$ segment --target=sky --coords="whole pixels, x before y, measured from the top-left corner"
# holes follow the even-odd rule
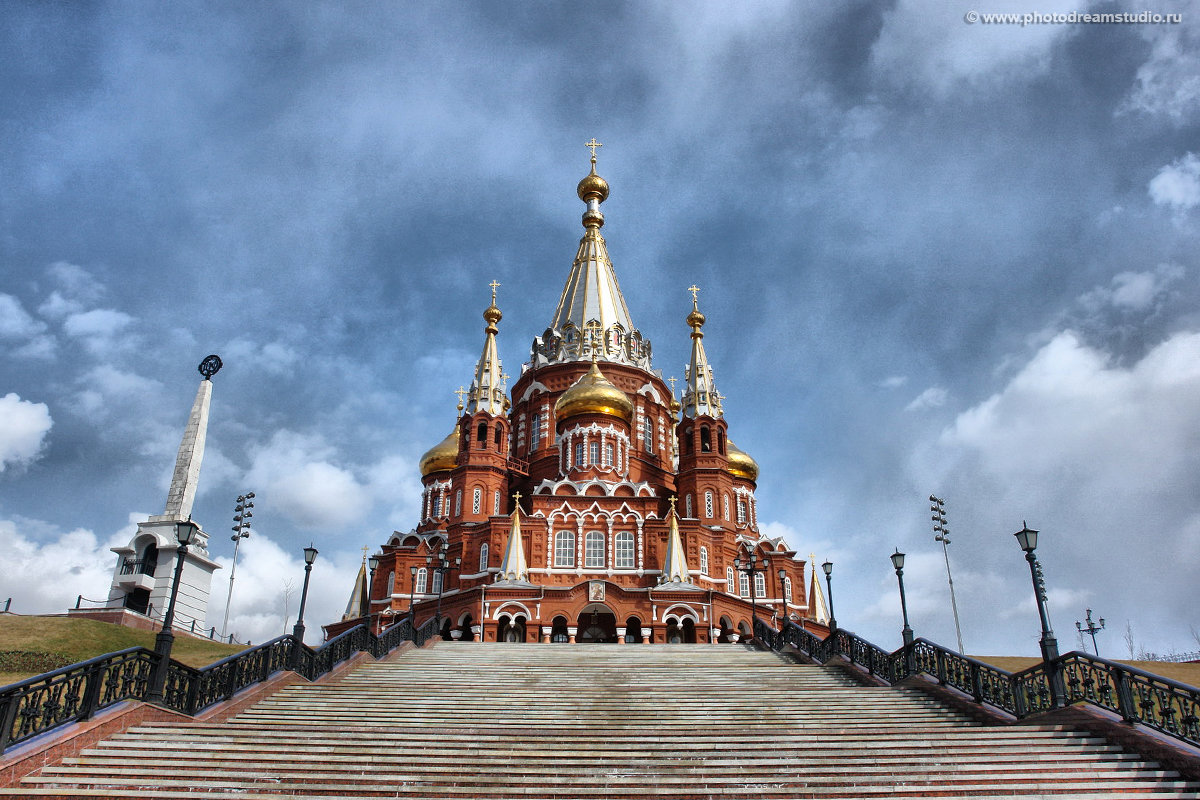
[[[240,640],[264,641],[293,623],[305,544],[319,548],[305,617],[311,642],[342,613],[363,551],[417,524],[420,456],[451,431],[457,397],[481,351],[489,282],[499,281],[500,356],[514,375],[550,321],[582,232],[575,184],[588,170],[588,139],[600,140],[598,172],[611,184],[604,233],[633,319],[653,345],[655,369],[680,378],[689,353],[690,285],[699,285],[707,346],[733,441],[759,461],[758,508],[763,532],[833,565],[833,605],[839,625],[890,649],[900,645],[900,601],[889,554],[903,549],[909,615],[917,635],[955,646],[945,560],[931,528],[929,494],[946,499],[950,564],[967,653],[1036,655],[1039,627],[1028,567],[1012,533],[1037,527],[1053,625],[1063,651],[1080,647],[1074,624],[1093,608],[1101,656],[1200,651],[1200,35],[1200,1],[1133,7],[1086,0],[923,0],[735,3],[236,2],[6,3],[0,28],[0,455],[0,593],[18,614],[60,613],[83,597],[104,599],[121,546],[148,515],[160,513],[204,356],[221,355],[194,518],[209,532],[217,561],[208,623],[222,625],[236,496],[256,492],[252,534],[240,549],[229,624]],[[1177,12],[1179,24],[987,24],[968,13]]]

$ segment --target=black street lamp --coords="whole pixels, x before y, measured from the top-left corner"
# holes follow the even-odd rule
[[[828,625],[831,634],[836,633],[837,627],[832,596],[831,577],[833,566],[832,562],[826,561],[821,566],[826,577],[829,608],[830,617]]]
[[[302,594],[298,612],[298,617],[293,629],[292,668],[298,665],[300,650],[303,643],[305,629],[303,618],[312,567],[319,550],[310,545],[304,549],[305,575],[302,590]]]
[[[782,617],[783,621],[780,625],[780,631],[788,619],[788,598],[786,588],[786,584],[787,574],[785,569],[780,568],[777,573],[779,578],[781,603],[782,609]]]
[[[163,699],[169,664],[174,638],[172,628],[176,601],[184,563],[188,548],[199,528],[189,517],[187,521],[178,521],[175,526],[176,537],[179,543],[176,553],[176,565],[166,613],[163,619],[162,629],[156,637],[155,648],[157,660],[147,697],[147,701],[161,703]]]
[[[1095,636],[1096,633],[1104,629],[1105,625],[1105,619],[1100,617],[1098,627],[1091,617],[1092,609],[1088,608],[1086,611],[1086,627],[1076,620],[1077,630],[1081,633],[1087,632],[1092,638],[1094,654],[1098,656],[1098,649]]]
[[[905,554],[901,552],[897,548],[895,552],[890,558],[895,570],[899,584],[900,598],[902,607],[903,623],[904,623],[902,632],[903,642],[906,647],[912,645],[914,639],[913,632],[910,626],[907,613],[906,600],[903,581],[903,567],[905,559]]]
[[[441,628],[440,609],[444,590],[445,576],[450,571],[459,569],[461,566],[461,557],[456,557],[452,565],[449,561],[445,546],[438,552],[439,565],[432,570],[439,576],[438,581],[438,596],[436,616],[436,625],[440,633]]]
[[[734,563],[735,569],[748,576],[748,581],[752,603],[752,624],[751,629],[753,638],[755,632],[757,619],[756,612],[757,589],[754,578],[756,574],[765,573],[769,568],[769,560],[765,555],[759,560],[757,551],[750,553],[746,562],[739,557],[735,558]]]
[[[1049,621],[1047,606],[1047,595],[1042,568],[1035,555],[1039,531],[1031,529],[1023,521],[1023,529],[1014,534],[1029,563],[1041,625],[1040,647],[1044,664],[1048,675],[1054,708],[1065,705],[1065,687],[1063,686],[1060,668],[1056,663],[1059,657],[1058,645]]]
[[[410,638],[415,642],[415,607],[414,609],[416,579],[418,572],[418,567],[411,564],[410,569],[411,578],[410,585],[410,604],[408,614],[410,629]]]
[[[377,555],[373,555],[368,559],[369,573],[369,577],[367,585],[367,602],[365,611],[368,627],[373,633],[372,614],[371,610],[373,594],[374,576],[382,560],[381,556]]]

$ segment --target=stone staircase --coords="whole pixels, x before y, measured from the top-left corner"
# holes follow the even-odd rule
[[[126,731],[24,780],[22,786],[0,794],[68,798],[368,798],[920,798],[925,797],[1200,798],[1200,788],[1095,736],[1054,725],[987,726],[948,709],[916,690],[862,687],[837,669],[794,664],[741,646],[440,644],[361,665],[329,683],[291,685],[223,723],[146,724]]]

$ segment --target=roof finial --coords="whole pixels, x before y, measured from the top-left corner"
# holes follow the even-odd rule
[[[501,284],[494,279],[489,285],[492,291],[492,305],[495,305],[496,297],[496,290]]]
[[[601,142],[600,144],[593,136],[589,142],[584,145],[591,149],[591,159],[593,166],[593,173],[596,160],[596,149],[603,146]]]
[[[605,201],[609,194],[609,187],[606,181],[596,173],[596,148],[603,146],[594,138],[585,145],[591,149],[591,172],[579,182],[577,189],[578,196],[587,204],[588,208],[583,217],[584,227],[590,229],[597,229],[604,224],[604,218],[599,209],[599,204]]]

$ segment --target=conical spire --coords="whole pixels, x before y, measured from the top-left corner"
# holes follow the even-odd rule
[[[671,508],[668,518],[668,538],[662,573],[658,579],[658,584],[691,584],[690,572],[686,561],[686,557],[677,522],[678,518],[674,506],[675,498],[671,497]]]
[[[485,342],[468,395],[466,410],[468,414],[484,411],[493,415],[505,414],[508,404],[505,394],[504,378],[495,337],[498,332],[496,325],[503,316],[496,304],[496,289],[500,284],[494,280],[490,285],[492,290],[492,302],[482,314],[487,324],[485,328]]]
[[[533,361],[547,363],[588,360],[594,355],[601,359],[629,364],[650,369],[650,346],[633,325],[600,229],[605,220],[599,206],[609,195],[608,183],[596,173],[595,148],[602,146],[593,139],[587,146],[592,148],[591,171],[578,185],[578,196],[588,205],[582,219],[585,230],[549,329],[534,342]]]
[[[512,524],[509,536],[498,577],[498,582],[526,582],[528,578],[528,570],[523,548],[520,521],[519,493],[516,506],[511,516]]]
[[[683,414],[688,417],[707,416],[716,418],[722,416],[721,396],[716,389],[711,368],[708,363],[702,340],[704,335],[701,329],[705,321],[705,316],[699,311],[697,296],[699,288],[694,285],[688,289],[693,294],[693,309],[687,317],[687,321],[692,330],[691,336],[692,340],[691,360],[685,376],[685,386],[682,402]]]
[[[354,585],[342,617],[343,621],[360,618],[367,615],[368,611],[366,599],[368,592],[367,586],[368,576],[365,558],[356,576]]]
[[[807,600],[809,612],[808,616],[816,622],[822,624],[827,624],[830,619],[828,608],[817,574],[815,554],[810,554],[809,566],[811,577]]]
[[[164,512],[162,517],[177,520],[185,520],[190,518],[197,488],[198,478],[204,452],[212,389],[211,377],[221,368],[222,362],[218,356],[210,355],[203,360],[198,369],[204,377],[200,383],[180,446]]]

